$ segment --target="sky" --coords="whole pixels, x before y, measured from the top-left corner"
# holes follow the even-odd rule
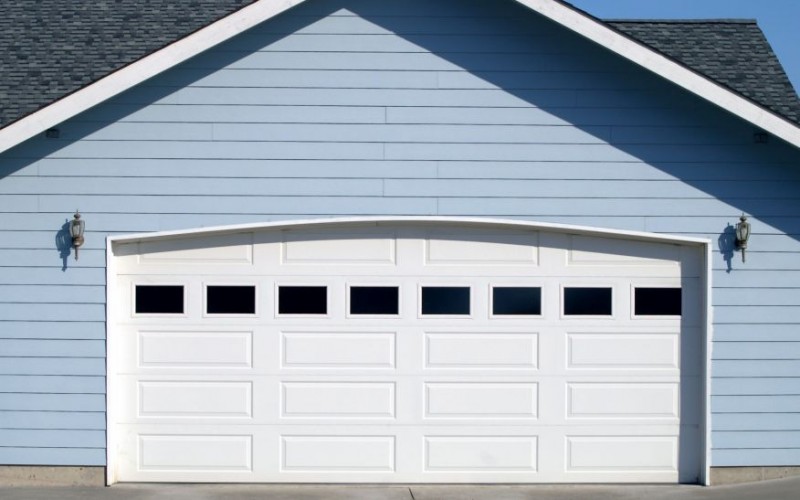
[[[800,0],[566,0],[571,4],[599,18],[662,19],[744,18],[757,20],[760,27],[764,32],[796,89],[800,89]]]

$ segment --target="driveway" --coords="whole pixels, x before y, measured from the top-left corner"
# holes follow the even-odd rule
[[[740,485],[709,487],[692,486],[588,485],[486,486],[434,485],[387,486],[353,485],[195,485],[123,484],[107,488],[74,487],[54,488],[25,487],[13,488],[0,488],[0,500],[146,500],[157,499],[180,500],[258,500],[271,499],[300,500],[607,500],[795,500],[800,498],[800,478],[785,479]]]

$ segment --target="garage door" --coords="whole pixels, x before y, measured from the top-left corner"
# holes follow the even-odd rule
[[[109,336],[110,466],[117,481],[264,482],[660,482],[697,481],[704,446],[701,432],[703,335],[702,254],[699,247],[521,227],[388,222],[382,223],[279,228],[120,242],[113,245],[112,307]]]

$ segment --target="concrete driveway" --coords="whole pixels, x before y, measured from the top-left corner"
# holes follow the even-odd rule
[[[709,487],[689,486],[567,485],[507,486],[413,485],[407,486],[335,485],[194,485],[124,484],[106,488],[77,487],[47,488],[32,487],[0,488],[0,500],[140,500],[160,499],[179,500],[258,500],[271,499],[302,500],[607,500],[672,500],[797,500],[800,496],[800,477],[740,485]]]

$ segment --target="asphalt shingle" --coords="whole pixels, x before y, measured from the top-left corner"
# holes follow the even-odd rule
[[[5,126],[59,99],[84,87],[117,70],[242,8],[255,0],[18,0],[4,3],[0,20],[0,126]]]

